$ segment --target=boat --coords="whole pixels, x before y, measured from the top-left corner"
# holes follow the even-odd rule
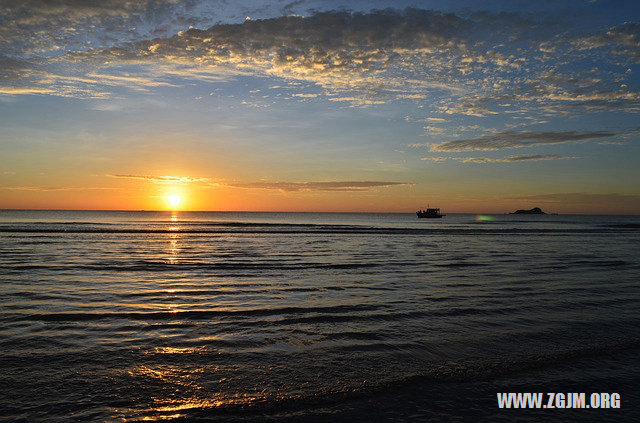
[[[416,213],[419,219],[420,218],[441,218],[446,215],[440,213],[440,209],[438,208],[428,208],[424,210],[418,210]]]

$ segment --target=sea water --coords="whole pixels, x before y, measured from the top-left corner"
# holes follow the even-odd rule
[[[0,414],[6,421],[100,421],[184,419],[333,421],[378,420],[414,421],[476,418],[617,420],[637,417],[640,398],[640,217],[616,216],[520,215],[448,215],[441,219],[419,219],[413,214],[0,211]],[[615,392],[622,396],[618,410],[501,410],[496,403],[496,392]]]

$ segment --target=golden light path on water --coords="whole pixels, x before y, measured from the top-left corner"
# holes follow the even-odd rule
[[[214,392],[207,391],[207,387],[197,382],[203,374],[217,369],[194,368],[189,366],[160,366],[140,365],[126,371],[127,375],[135,379],[144,379],[157,381],[167,389],[160,390],[164,395],[150,397],[148,405],[137,408],[115,409],[114,413],[120,416],[121,421],[163,421],[184,418],[189,410],[218,408],[226,406],[243,406],[262,401],[272,400],[274,395],[263,392],[250,393]],[[168,234],[168,244],[166,251],[168,264],[178,264],[181,250],[180,245],[180,218],[177,211],[173,211],[170,218],[169,231],[176,232]],[[188,355],[205,353],[209,350],[205,346],[197,347],[173,347],[165,346],[142,352],[147,356],[168,355]],[[177,206],[181,200],[168,195],[167,200],[172,206]],[[231,381],[223,376],[216,382],[223,384]],[[167,289],[166,294],[172,295],[179,291],[175,289]],[[170,311],[177,314],[181,310],[173,307]]]
[[[121,421],[162,421],[186,417],[189,410],[200,409],[211,409],[225,407],[243,407],[265,402],[282,400],[291,397],[275,392],[260,391],[252,392],[232,392],[232,389],[224,390],[225,383],[231,382],[230,378],[222,377],[217,380],[223,389],[217,392],[212,392],[205,386],[199,383],[199,379],[205,374],[219,369],[215,367],[208,369],[199,367],[193,368],[186,366],[153,366],[139,365],[127,371],[127,376],[137,379],[143,378],[163,385],[165,389],[161,390],[165,395],[151,396],[148,400],[148,404],[136,408],[114,409],[114,414],[120,416]],[[145,352],[145,355],[199,354],[204,352],[204,348],[182,348],[162,347]]]
[[[179,256],[181,250],[178,243],[179,239],[179,234],[175,233],[170,234],[169,247],[169,253],[168,264],[177,264]],[[179,230],[179,228],[174,229],[172,227],[171,230]]]

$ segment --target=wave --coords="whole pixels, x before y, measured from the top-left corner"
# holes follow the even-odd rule
[[[450,307],[428,310],[389,311],[385,305],[357,304],[320,307],[290,307],[235,310],[216,309],[210,310],[191,310],[140,312],[135,311],[109,312],[76,312],[26,313],[6,314],[2,316],[8,321],[79,322],[103,320],[166,321],[178,321],[222,319],[229,318],[239,319],[252,318],[251,325],[258,326],[262,324],[257,318],[279,317],[279,319],[270,319],[264,322],[270,325],[289,325],[305,323],[322,323],[368,321],[399,321],[407,319],[417,319],[429,317],[449,317],[503,315],[522,311],[522,306],[507,306],[487,308],[477,307]]]
[[[618,224],[606,225],[607,227],[614,228],[633,229],[640,229],[640,223],[627,223],[623,224]]]
[[[460,261],[426,262],[418,260],[410,261],[386,261],[381,259],[356,261],[341,263],[332,263],[311,261],[269,260],[248,260],[196,262],[186,259],[173,262],[165,260],[129,260],[125,261],[109,260],[103,260],[93,263],[71,264],[49,264],[45,263],[31,264],[13,264],[3,269],[4,274],[19,273],[31,271],[77,272],[82,270],[114,273],[139,272],[164,272],[191,271],[202,273],[220,272],[225,276],[256,276],[256,273],[265,272],[272,274],[276,272],[323,270],[341,270],[345,271],[358,270],[363,274],[375,271],[382,272],[390,272],[394,269],[418,270],[422,272],[435,272],[439,269],[452,269],[489,267],[493,264],[489,262]],[[638,266],[632,262],[623,260],[577,260],[558,263],[549,263],[538,271],[545,272],[549,270],[580,269],[632,268]],[[291,291],[299,290],[306,291],[308,288],[292,288]]]
[[[321,307],[293,307],[265,308],[238,310],[226,310],[222,309],[210,310],[193,310],[146,312],[116,312],[92,313],[74,312],[21,314],[15,315],[14,320],[64,321],[83,321],[111,319],[150,320],[207,319],[213,317],[224,317],[228,316],[245,317],[266,316],[311,313],[335,313],[368,311],[377,310],[381,306],[363,304],[341,305]]]
[[[169,227],[159,228],[147,227],[143,228],[127,227],[80,227],[76,226],[62,227],[18,226],[13,225],[5,226],[0,226],[0,233],[66,234],[201,234],[210,235],[234,233],[239,234],[334,234],[338,235],[361,234],[384,235],[470,235],[479,236],[483,235],[536,234],[592,234],[625,233],[632,231],[640,230],[640,226],[616,225],[593,228],[462,228],[443,228],[439,227],[421,228],[369,227],[345,226],[326,226],[294,224],[285,225],[279,224],[219,224],[213,229],[205,227]]]
[[[279,260],[270,261],[208,262],[179,262],[173,263],[165,261],[147,260],[139,260],[132,263],[122,262],[107,262],[91,264],[72,264],[66,265],[32,264],[13,265],[6,269],[5,273],[40,270],[59,271],[72,271],[85,270],[119,272],[156,272],[181,270],[212,271],[232,271],[237,270],[250,271],[279,271],[316,269],[339,270],[350,270],[370,268],[393,265],[394,263],[373,263],[369,262],[341,263],[303,262],[295,263],[286,263]],[[402,265],[415,265],[419,263],[396,263]],[[455,267],[459,265],[451,264],[442,266]]]

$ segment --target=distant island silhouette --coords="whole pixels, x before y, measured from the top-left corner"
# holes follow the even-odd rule
[[[520,209],[510,214],[547,214],[540,209],[541,208],[535,207],[534,208],[527,210]]]

